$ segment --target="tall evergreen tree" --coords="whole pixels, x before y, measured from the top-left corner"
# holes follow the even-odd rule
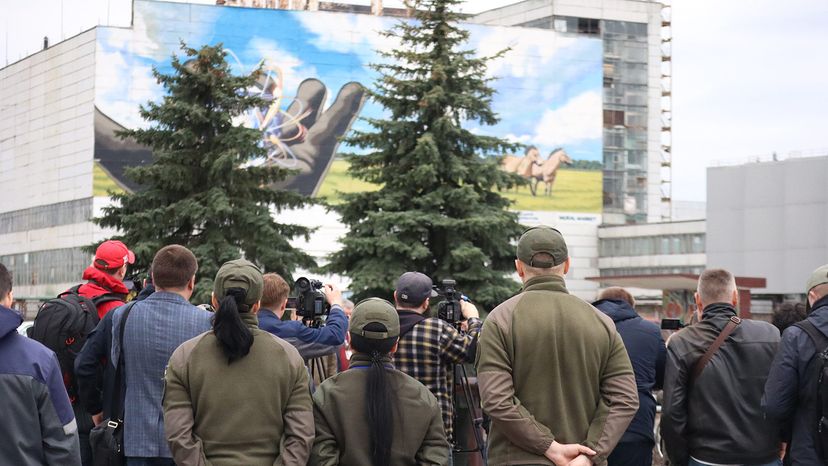
[[[114,204],[104,209],[103,216],[94,220],[101,226],[117,228],[123,233],[118,237],[136,252],[137,271],[147,270],[156,251],[166,244],[181,244],[192,250],[199,260],[195,300],[208,303],[214,277],[221,264],[241,255],[269,271],[274,271],[288,278],[297,266],[308,267],[315,265],[311,257],[290,245],[288,241],[297,236],[308,236],[309,230],[302,226],[278,223],[272,216],[272,211],[302,206],[308,201],[298,193],[272,189],[272,183],[283,180],[289,172],[276,166],[249,166],[248,161],[268,155],[260,145],[261,135],[259,131],[234,124],[232,120],[252,108],[266,105],[262,99],[247,92],[261,75],[259,70],[244,76],[232,75],[221,44],[194,49],[181,43],[185,61],[173,56],[171,74],[165,74],[154,69],[154,76],[167,92],[160,103],[151,102],[141,106],[141,116],[152,124],[149,128],[122,131],[118,135],[123,138],[130,137],[152,149],[153,162],[147,165],[128,168],[125,175],[141,185],[135,193],[112,193]]]
[[[391,52],[380,52],[386,63],[374,65],[380,76],[369,96],[384,107],[389,115],[386,119],[367,119],[373,131],[353,133],[347,140],[352,146],[368,150],[368,154],[350,155],[350,174],[358,178],[381,185],[378,191],[344,195],[344,201],[337,209],[349,230],[343,240],[343,248],[332,255],[328,270],[345,274],[353,280],[351,288],[357,298],[368,296],[388,296],[401,272],[412,270],[423,272],[437,281],[447,278],[456,279],[459,289],[489,308],[518,290],[518,284],[507,275],[514,270],[514,241],[522,231],[516,213],[508,210],[510,202],[496,191],[511,187],[523,180],[499,170],[497,159],[486,155],[503,154],[516,148],[500,138],[477,135],[463,128],[464,122],[476,121],[484,125],[494,125],[499,120],[491,108],[493,91],[485,74],[487,61],[496,57],[476,58],[473,51],[461,49],[470,34],[457,24],[461,16],[451,9],[461,2],[457,0],[422,0],[415,3],[415,22],[401,22],[385,34],[398,40],[402,45]]]

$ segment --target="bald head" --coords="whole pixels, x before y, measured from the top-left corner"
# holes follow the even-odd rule
[[[704,307],[714,303],[733,303],[738,295],[734,276],[729,272],[723,269],[710,269],[704,271],[699,278],[697,292],[698,298]]]

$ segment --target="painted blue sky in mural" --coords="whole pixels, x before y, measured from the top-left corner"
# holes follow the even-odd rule
[[[395,42],[377,33],[395,24],[396,19],[340,13],[281,11],[142,1],[135,0],[134,27],[126,29],[102,27],[98,29],[96,104],[99,109],[119,123],[128,127],[146,126],[138,114],[138,104],[159,99],[163,92],[151,75],[152,66],[168,72],[170,54],[177,53],[180,39],[194,47],[221,42],[230,53],[230,60],[240,72],[252,70],[263,58],[268,66],[282,72],[286,107],[301,82],[307,78],[318,78],[328,87],[328,106],[343,85],[354,80],[370,87],[376,75],[367,65],[378,61],[377,49],[387,50],[396,46]],[[496,126],[484,127],[470,121],[466,128],[481,134],[494,135],[538,146],[544,155],[560,145],[575,159],[602,160],[601,139],[602,45],[599,39],[566,36],[548,30],[467,25],[472,34],[467,49],[477,50],[479,55],[490,55],[507,47],[513,50],[490,65],[489,75],[499,79],[492,84],[498,90],[492,104],[502,120]],[[364,117],[382,116],[382,108],[367,101],[360,115]],[[366,123],[358,121],[353,128],[366,129]]]

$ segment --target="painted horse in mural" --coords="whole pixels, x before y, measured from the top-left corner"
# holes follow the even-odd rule
[[[553,186],[556,176],[558,170],[562,164],[572,164],[573,160],[569,156],[562,148],[557,148],[552,151],[544,162],[540,164],[535,164],[531,166],[532,170],[530,182],[530,186],[534,184],[532,191],[534,196],[537,189],[537,184],[541,181],[545,183],[544,196],[551,196]]]
[[[502,156],[500,163],[501,169],[509,173],[514,173],[526,179],[531,179],[533,168],[540,163],[540,157],[538,149],[534,146],[529,146],[526,150],[524,156],[520,156],[509,154]],[[533,196],[535,194],[535,187],[531,182],[529,186]]]

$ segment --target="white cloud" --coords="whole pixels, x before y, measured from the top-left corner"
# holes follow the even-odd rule
[[[532,140],[532,136],[528,134],[517,135],[510,133],[503,137],[510,142],[515,143],[520,143],[524,144],[528,143]]]
[[[477,49],[479,56],[491,56],[507,48],[511,49],[502,57],[489,62],[487,72],[488,76],[512,76],[520,78],[537,76],[545,72],[549,63],[558,52],[577,43],[578,39],[557,34],[548,30],[528,28],[488,27],[486,28],[474,28],[474,33],[471,38],[471,48]]]
[[[163,94],[163,89],[152,75],[152,70],[150,66],[140,64],[134,61],[128,63],[122,52],[105,52],[99,47],[96,53],[97,70],[96,75],[96,104],[100,110],[122,125],[128,128],[145,128],[149,124],[139,116],[139,104],[144,104],[150,100],[157,101]]]
[[[315,67],[306,64],[299,58],[287,51],[272,40],[256,37],[251,40],[247,49],[254,52],[254,55],[265,61],[265,68],[273,70],[278,69],[282,74],[284,82],[284,91],[286,96],[290,96],[294,95],[299,84],[305,79],[312,77],[318,77],[318,73]],[[253,71],[249,69],[242,71],[247,72]]]
[[[372,54],[373,50],[389,51],[401,47],[397,39],[383,36],[379,33],[393,26],[395,20],[369,15],[318,12],[313,14],[297,14],[296,17],[308,31],[317,36],[313,44],[322,49],[343,53]]]
[[[602,122],[602,102],[600,93],[588,91],[573,98],[557,109],[545,111],[535,129],[535,136],[532,141],[545,146],[563,146],[585,140],[601,138]]]

